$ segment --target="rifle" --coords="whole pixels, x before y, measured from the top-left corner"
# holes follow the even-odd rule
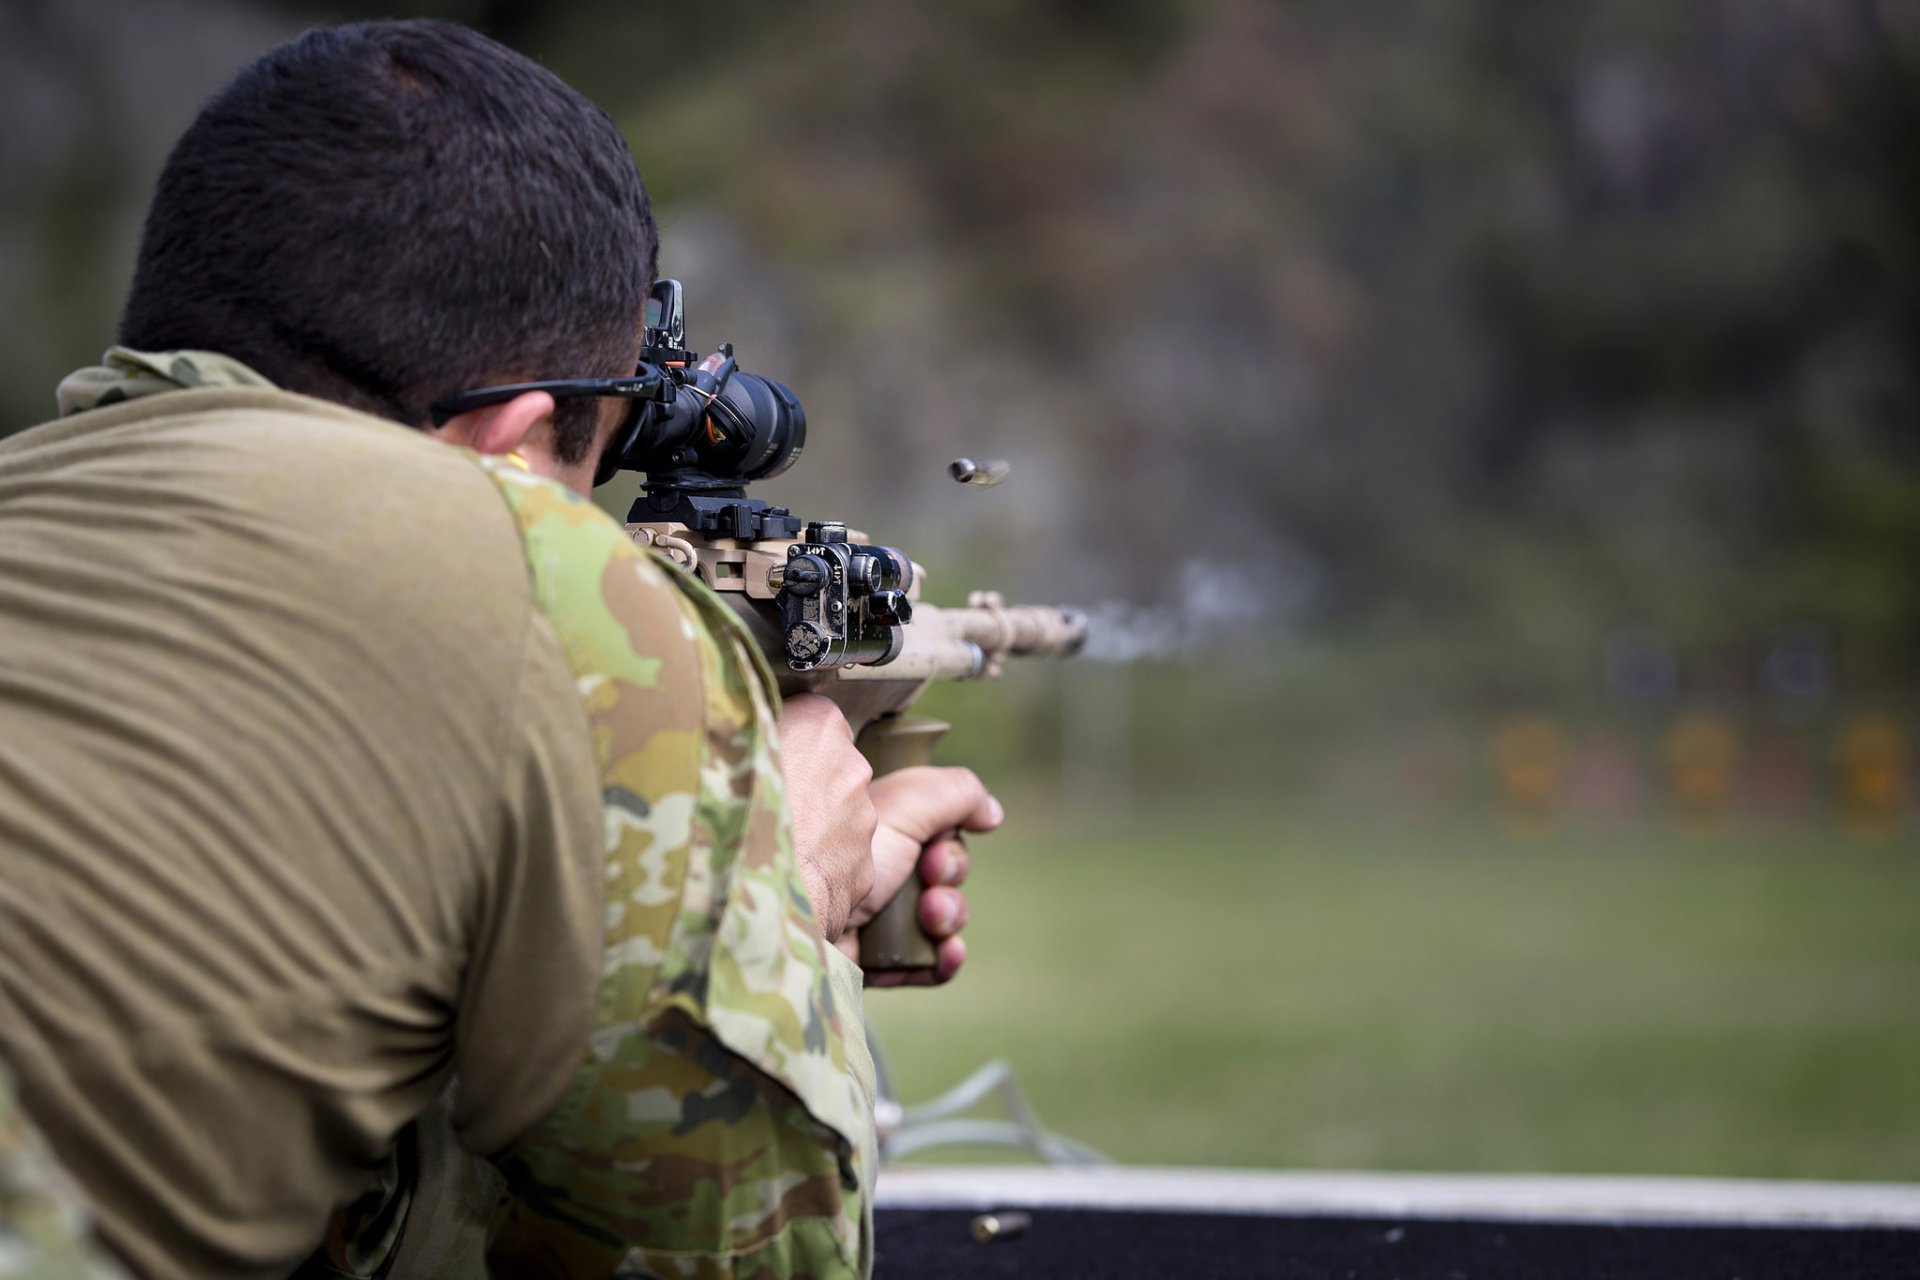
[[[653,395],[638,400],[602,463],[598,483],[622,469],[644,472],[643,492],[628,512],[626,529],[638,544],[656,548],[696,575],[734,608],[775,672],[782,696],[817,691],[839,704],[876,776],[929,761],[948,724],[908,711],[932,680],[994,678],[1006,656],[1071,656],[1086,639],[1087,619],[1074,609],[1006,604],[996,592],[973,591],[964,607],[937,608],[920,600],[924,572],[896,548],[878,545],[838,520],[805,520],[746,493],[746,486],[782,473],[798,459],[805,443],[806,417],[796,397],[781,383],[740,370],[727,342],[704,358],[687,348],[681,284],[661,279],[650,296],[639,378],[653,381]],[[932,969],[936,951],[917,923],[920,885],[914,877],[860,932],[860,962],[868,971]],[[1006,467],[961,460],[951,469],[955,480],[996,484]]]

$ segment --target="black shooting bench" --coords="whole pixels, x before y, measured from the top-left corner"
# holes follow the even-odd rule
[[[1920,1280],[1920,1185],[1655,1178],[1308,1173],[1123,1167],[893,1166],[882,1173],[876,1201],[877,1275],[882,1280],[958,1277],[1277,1277],[1283,1280],[1787,1280]],[[981,1215],[995,1216],[1001,1233],[984,1244],[973,1233]]]

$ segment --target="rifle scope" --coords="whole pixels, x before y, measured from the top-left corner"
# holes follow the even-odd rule
[[[728,342],[703,359],[686,347],[681,285],[673,279],[658,280],[648,302],[640,373],[658,372],[666,383],[661,400],[636,401],[630,422],[602,458],[595,483],[603,483],[618,469],[645,472],[649,488],[667,488],[682,492],[730,490],[783,473],[800,456],[806,437],[806,415],[794,394],[780,382],[739,370]]]

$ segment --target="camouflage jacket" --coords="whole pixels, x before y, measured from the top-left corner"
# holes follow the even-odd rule
[[[495,1274],[563,1278],[616,1275],[864,1276],[871,1268],[871,1191],[875,1170],[872,1064],[865,1050],[859,971],[822,937],[795,860],[775,736],[776,693],[764,661],[731,611],[692,577],[633,544],[618,525],[587,501],[499,459],[479,458],[518,523],[534,600],[572,668],[600,763],[605,826],[606,934],[594,1032],[563,1101],[531,1132],[492,1159],[505,1191],[496,1198],[457,1152],[441,1173],[464,1187],[426,1198],[465,1223],[409,1223],[407,1175],[368,1200],[364,1220],[340,1224],[314,1274],[388,1274],[397,1254],[414,1274],[448,1274],[484,1240]],[[259,374],[208,352],[138,353],[115,347],[103,367],[73,375],[59,389],[63,413],[181,386],[265,386]],[[638,648],[629,619],[672,599],[685,645],[667,652]]]
[[[852,1070],[863,1049],[856,980],[833,982],[834,966],[845,958],[824,943],[795,861],[775,745],[773,678],[736,617],[696,580],[635,547],[606,515],[552,483],[504,465],[489,465],[522,527],[537,599],[577,674],[602,761],[607,834],[608,932],[596,1032],[588,1060],[555,1114],[507,1154],[503,1167],[516,1201],[498,1226],[491,1257],[509,1275],[586,1276],[642,1266],[665,1275],[833,1275],[864,1269],[871,1095]],[[676,723],[661,656],[633,651],[621,620],[659,580],[678,585],[683,631],[697,657],[704,723]]]

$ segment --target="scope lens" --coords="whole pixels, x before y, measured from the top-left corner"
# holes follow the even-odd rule
[[[806,438],[806,417],[795,395],[784,385],[771,379],[745,373],[735,373],[728,383],[724,398],[751,427],[731,460],[728,474],[744,481],[765,479],[783,473],[801,454]],[[714,475],[723,474],[716,469],[708,468]]]
[[[793,393],[778,381],[735,370],[717,397],[687,382],[674,386],[671,400],[636,404],[634,415],[618,433],[603,460],[595,483],[604,483],[617,469],[644,471],[654,481],[677,475],[689,481],[738,485],[784,473],[799,457],[806,439],[806,415]]]

